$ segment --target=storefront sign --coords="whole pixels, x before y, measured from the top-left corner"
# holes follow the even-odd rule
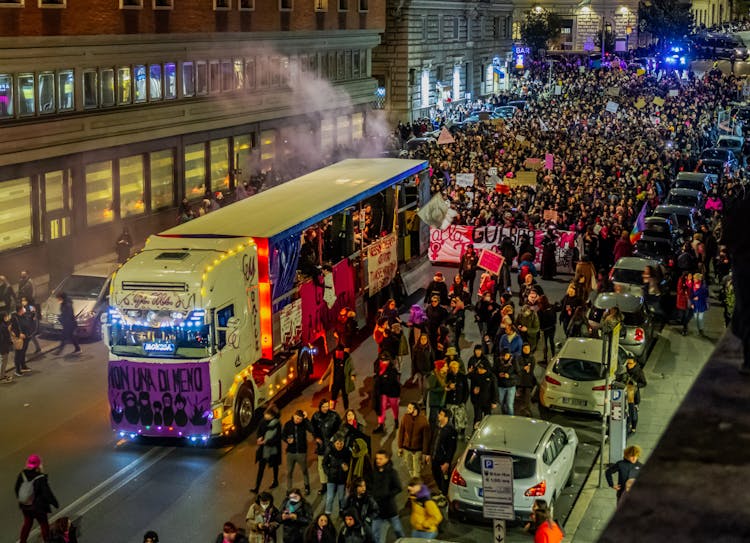
[[[370,297],[378,292],[392,281],[395,276],[398,267],[397,252],[397,237],[395,232],[378,240],[367,248],[368,283]]]
[[[445,229],[430,228],[430,248],[428,254],[432,262],[450,263],[459,264],[461,255],[471,243],[478,252],[484,249],[496,251],[503,238],[507,235],[515,247],[519,247],[521,236],[527,235],[537,249],[535,263],[540,266],[542,252],[541,244],[545,231],[495,226],[477,227],[461,225],[452,225]],[[571,232],[557,232],[556,259],[558,266],[565,267],[571,265],[575,235]],[[508,262],[509,266],[513,266],[513,262]]]
[[[129,432],[135,432],[151,427],[161,428],[164,436],[205,434],[211,431],[211,382],[208,362],[180,363],[176,364],[140,363],[123,360],[108,362],[108,394],[113,428]]]

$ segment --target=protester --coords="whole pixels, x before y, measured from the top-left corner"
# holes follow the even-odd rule
[[[445,408],[441,408],[438,412],[432,447],[428,462],[430,463],[433,477],[437,487],[442,494],[447,496],[450,476],[450,467],[457,449],[457,442],[458,434],[453,424],[451,424],[449,411]]]
[[[409,499],[411,508],[410,521],[412,529],[411,537],[421,539],[435,539],[438,534],[438,528],[443,518],[442,513],[433,499],[428,488],[419,477],[413,477],[409,482],[407,487],[409,494]]]
[[[628,410],[628,419],[629,433],[635,433],[638,422],[638,412],[641,399],[640,394],[640,389],[647,386],[647,381],[642,369],[638,363],[634,358],[628,358],[625,365],[626,371],[623,377],[626,390]]]
[[[421,334],[417,342],[412,351],[412,363],[413,379],[418,386],[420,393],[420,397],[423,395],[424,391],[426,377],[431,374],[434,366],[435,356],[427,334]]]
[[[292,489],[288,493],[280,508],[281,514],[281,523],[283,527],[283,543],[304,543],[305,530],[312,520],[312,509],[310,505],[304,498],[299,489]]]
[[[709,295],[707,286],[703,280],[703,276],[700,272],[693,275],[693,283],[690,296],[692,309],[698,332],[700,336],[705,336],[704,330],[705,314],[709,308],[708,299]]]
[[[55,355],[60,355],[67,343],[72,343],[74,347],[73,354],[79,354],[81,350],[76,334],[77,328],[77,323],[72,302],[66,293],[62,292],[57,292],[56,298],[60,304],[60,322],[62,326],[62,338],[58,347],[53,351]]]
[[[337,543],[372,543],[372,537],[365,525],[361,521],[358,514],[353,508],[349,510],[345,510],[342,516],[344,522],[337,539]]]
[[[328,449],[331,444],[331,440],[341,426],[341,418],[335,411],[330,408],[330,401],[326,398],[322,398],[319,403],[319,409],[313,416],[311,421],[312,431],[316,445],[317,464],[320,482],[322,486],[318,493],[320,495],[326,494],[327,489],[327,477],[323,465],[323,460]]]
[[[306,530],[304,537],[304,543],[337,543],[337,533],[330,516],[324,513],[320,513]]]
[[[333,446],[329,448],[325,456],[323,463],[327,478],[327,493],[325,505],[325,514],[332,515],[334,502],[337,497],[340,513],[343,509],[343,505],[348,475],[351,466],[352,456],[351,450],[345,447],[345,438],[344,434],[340,433],[333,437]]]
[[[291,489],[293,481],[294,469],[296,465],[299,465],[302,472],[304,483],[305,495],[310,495],[310,483],[307,462],[307,432],[312,433],[312,425],[306,414],[303,410],[296,410],[291,419],[284,424],[282,431],[282,440],[286,443],[287,471],[287,489]]]
[[[481,361],[476,367],[474,372],[471,373],[469,378],[470,388],[470,397],[474,413],[474,426],[476,427],[483,417],[490,414],[497,407],[498,399],[498,392],[497,381],[493,373],[489,371],[489,365]]]
[[[366,529],[368,534],[373,534],[373,522],[379,513],[377,502],[375,500],[368,491],[367,484],[364,478],[360,477],[356,477],[352,481],[350,488],[344,503],[344,511],[348,511],[352,510],[356,512],[358,518]]]
[[[144,534],[143,539],[143,543],[159,543],[159,538],[157,532],[153,531],[154,530],[149,530]]]
[[[326,378],[330,376],[329,391],[330,389],[330,401],[334,410],[338,396],[341,393],[344,409],[349,409],[349,394],[354,391],[356,376],[354,372],[350,354],[346,351],[346,347],[343,343],[339,343],[331,354],[331,359],[327,368],[319,380],[319,384],[323,384]]]
[[[34,521],[38,523],[41,531],[42,539],[47,542],[49,535],[48,515],[51,513],[52,507],[59,508],[59,504],[49,485],[48,476],[43,469],[42,459],[37,454],[33,454],[28,457],[25,467],[16,478],[14,491],[24,519],[20,534],[20,543],[26,543]]]
[[[20,377],[27,373],[32,372],[26,363],[26,352],[28,347],[30,331],[28,327],[28,321],[24,317],[25,309],[22,305],[18,304],[15,312],[10,319],[10,333],[12,345],[14,352],[15,377]]]
[[[13,342],[11,338],[10,323],[11,316],[6,311],[0,311],[0,383],[11,383],[13,380],[13,372],[8,376],[7,369],[10,357],[10,353],[13,348]]]
[[[501,350],[500,355],[496,358],[493,371],[497,379],[498,389],[498,403],[500,406],[501,413],[513,416],[515,413],[514,403],[515,404],[516,389],[519,378],[519,370],[517,358],[508,351]],[[528,343],[523,344],[528,347]]]
[[[395,502],[395,497],[403,490],[397,473],[393,466],[389,452],[382,448],[375,453],[375,464],[372,476],[372,494],[379,510],[373,519],[373,533],[375,543],[385,543],[388,524],[392,527],[396,538],[404,537],[404,532]]]
[[[281,457],[282,430],[280,422],[280,413],[278,409],[275,405],[269,405],[265,410],[263,418],[259,424],[257,432],[257,437],[256,462],[258,464],[255,487],[250,492],[258,494],[266,466],[271,467],[273,474],[273,482],[269,488],[272,489],[278,487],[278,474]]]
[[[562,543],[564,537],[564,533],[558,524],[553,520],[551,512],[549,508],[538,508],[534,514],[534,518],[536,525],[536,529],[534,533],[534,543]]]
[[[410,402],[407,406],[407,410],[403,417],[399,428],[398,439],[398,452],[399,456],[404,458],[410,476],[415,477],[420,476],[423,463],[423,456],[429,455],[431,440],[431,432],[430,427],[418,404],[414,402]]]
[[[529,417],[533,417],[531,408],[532,396],[537,385],[537,380],[535,375],[536,359],[528,344],[524,344],[522,350],[522,354],[517,363],[519,371],[517,390],[518,391],[519,415]]]
[[[248,534],[249,543],[276,543],[277,539],[276,534],[281,522],[281,514],[278,508],[274,506],[274,498],[269,492],[261,492],[246,513],[246,530]]]
[[[234,523],[228,521],[223,524],[222,532],[218,534],[215,540],[216,543],[248,543],[248,539],[242,534],[238,530]]]
[[[466,402],[469,394],[469,382],[457,359],[448,363],[448,373],[446,377],[445,391],[445,407],[449,414],[455,428],[460,439],[464,439],[467,422]]]
[[[445,406],[446,390],[446,383],[448,370],[448,366],[444,360],[437,360],[433,372],[427,377],[426,392],[426,403],[428,410],[428,419],[430,427],[434,427],[437,420],[438,410]]]
[[[398,429],[399,425],[399,403],[401,391],[400,376],[398,371],[393,363],[393,359],[384,353],[381,353],[379,360],[379,366],[374,381],[374,387],[373,396],[379,409],[378,420],[378,425],[372,433],[384,433],[386,416],[388,409],[390,409],[393,415],[395,428]]]

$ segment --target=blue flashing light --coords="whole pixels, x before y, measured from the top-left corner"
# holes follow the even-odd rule
[[[204,435],[200,437],[203,442],[207,442],[209,438],[208,436]]]
[[[119,434],[120,437],[125,437],[126,433],[124,431],[120,431]]]
[[[685,65],[686,64],[686,60],[685,57],[680,57],[680,63],[681,65]]]
[[[668,64],[672,64],[676,63],[676,58],[669,56],[671,57],[666,57],[666,59],[665,59]]]
[[[132,433],[131,432],[129,436],[131,440],[132,439],[135,439],[137,435],[138,434]]]

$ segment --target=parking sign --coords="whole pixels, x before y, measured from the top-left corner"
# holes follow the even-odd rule
[[[482,473],[483,487],[482,491],[483,503],[483,514],[485,518],[503,520],[514,520],[515,516],[513,504],[513,459],[509,456],[493,456],[482,456]]]

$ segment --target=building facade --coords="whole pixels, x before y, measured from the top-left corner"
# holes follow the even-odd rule
[[[460,0],[387,0],[385,33],[381,44],[373,53],[373,75],[378,81],[384,95],[384,106],[391,121],[408,120],[422,116],[432,108],[448,103],[487,95],[500,90],[501,82],[499,70],[493,70],[493,66],[504,65],[506,53],[511,52],[512,7],[509,0],[466,1]]]
[[[693,15],[693,20],[696,27],[702,27],[709,28],[732,20],[733,16],[732,12],[733,4],[727,0],[693,0],[691,3],[691,12]]]
[[[179,201],[199,204],[207,192],[231,194],[236,184],[254,171],[291,163],[306,157],[318,157],[363,138],[377,83],[371,76],[372,53],[385,26],[385,0],[197,0],[189,3],[169,0],[0,0],[0,191],[0,273],[13,279],[25,268],[43,284],[46,271],[52,284],[80,264],[110,253],[123,227],[128,227],[137,244],[148,235],[175,224]]]

